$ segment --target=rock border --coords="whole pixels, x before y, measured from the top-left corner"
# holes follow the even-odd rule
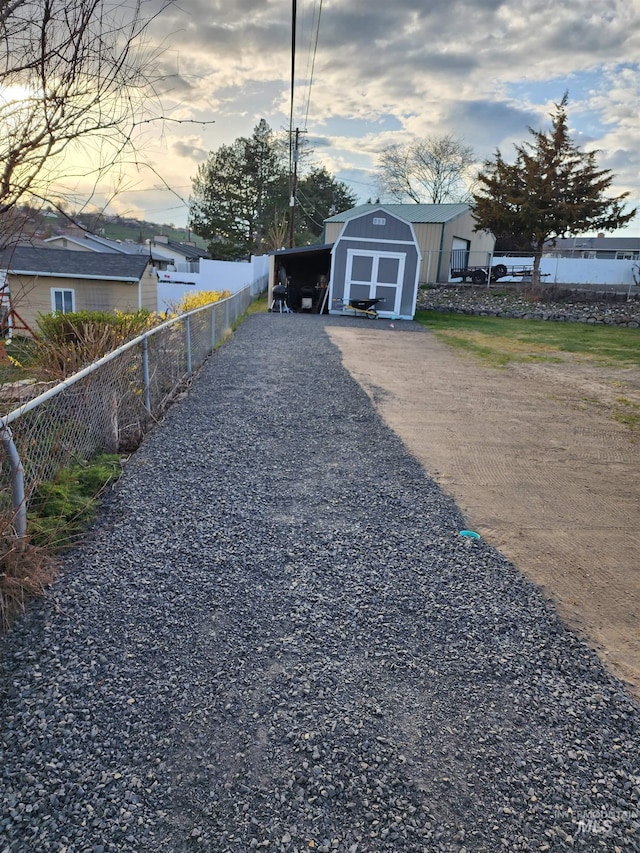
[[[496,291],[486,287],[454,286],[419,288],[416,309],[473,315],[562,322],[586,323],[592,325],[605,325],[634,328],[640,328],[640,301],[636,298],[622,303],[604,300],[592,301],[576,292],[571,294],[571,301],[555,301],[543,295],[539,298],[515,292]]]

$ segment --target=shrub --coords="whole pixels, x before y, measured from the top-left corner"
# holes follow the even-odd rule
[[[192,293],[188,293],[184,295],[181,301],[176,307],[175,313],[184,313],[214,303],[230,296],[230,291],[197,291]]]
[[[120,476],[123,462],[118,455],[102,454],[87,462],[77,463],[61,471],[52,481],[41,483],[31,497],[28,514],[28,535],[22,539],[16,539],[13,525],[14,517],[8,492],[0,491],[0,634],[8,630],[16,616],[23,611],[29,600],[43,594],[46,587],[54,581],[59,573],[59,566],[53,555],[56,549],[66,548],[74,544],[95,515],[99,498],[106,488]]]
[[[121,475],[122,460],[117,454],[100,454],[88,462],[78,462],[60,471],[53,480],[41,483],[31,497],[28,514],[30,535],[34,542],[42,547],[53,548],[69,547],[95,516],[98,498],[105,489]]]
[[[74,373],[159,323],[160,317],[144,309],[132,313],[83,311],[64,314],[58,313],[38,316],[38,338],[34,356],[43,374],[55,379],[61,379]]]

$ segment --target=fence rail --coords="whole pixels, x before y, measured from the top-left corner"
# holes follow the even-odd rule
[[[31,400],[16,408],[0,419],[1,464],[0,473],[0,498],[13,509],[16,536],[26,536],[28,502],[38,485],[55,477],[57,473],[74,461],[85,461],[102,452],[113,452],[135,448],[149,427],[162,413],[178,389],[191,374],[199,368],[231,327],[246,311],[257,292],[256,286],[246,288],[223,300],[178,316],[143,334]]]

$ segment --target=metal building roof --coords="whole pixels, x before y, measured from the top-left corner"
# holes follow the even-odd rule
[[[461,203],[457,204],[401,204],[397,203],[383,204],[378,203],[374,204],[366,204],[358,206],[328,218],[324,222],[344,222],[355,217],[380,209],[397,216],[411,223],[446,223],[469,211],[469,205]]]

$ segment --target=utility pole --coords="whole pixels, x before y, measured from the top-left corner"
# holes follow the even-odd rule
[[[289,247],[294,248],[294,232],[295,210],[297,183],[297,169],[299,154],[299,137],[300,131],[296,127],[293,148],[293,166],[290,189],[291,191],[289,204],[290,208],[289,225]]]

